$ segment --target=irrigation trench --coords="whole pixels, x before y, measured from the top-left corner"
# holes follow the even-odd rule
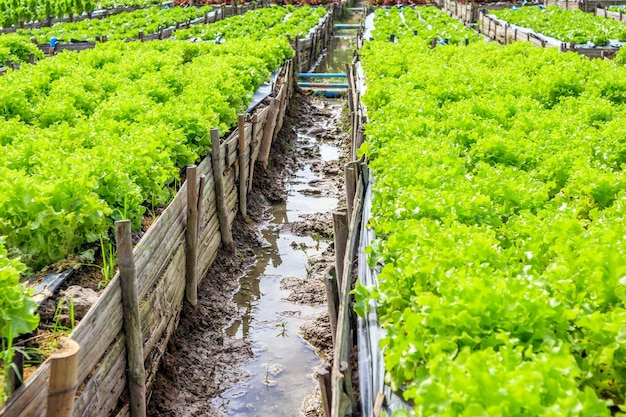
[[[332,341],[323,278],[326,267],[334,262],[332,239],[332,213],[343,195],[343,165],[347,157],[348,135],[344,118],[345,100],[310,97],[301,90],[296,92],[271,157],[268,172],[259,175],[249,199],[248,221],[238,217],[232,227],[237,247],[235,256],[220,252],[199,290],[199,306],[196,312],[186,311],[164,357],[149,404],[149,416],[201,416],[291,417],[301,415],[309,417],[324,415],[314,371],[332,356]],[[360,20],[360,13],[353,11],[341,21],[348,24],[346,29],[337,28],[326,53],[320,58],[311,72],[322,73],[345,73],[345,64],[351,61],[356,36],[349,24]],[[329,81],[338,85],[344,81]]]

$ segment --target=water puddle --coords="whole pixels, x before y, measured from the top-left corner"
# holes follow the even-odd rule
[[[314,306],[293,303],[286,299],[290,293],[282,283],[291,278],[304,279],[313,279],[309,266],[309,259],[322,254],[329,244],[326,240],[292,234],[285,225],[305,219],[306,215],[331,212],[337,206],[338,200],[322,190],[324,177],[313,167],[320,162],[329,162],[339,160],[341,150],[331,141],[321,141],[308,132],[299,132],[296,146],[307,156],[302,160],[303,164],[289,181],[287,199],[283,203],[273,205],[269,211],[271,218],[261,231],[267,244],[256,252],[257,262],[245,277],[240,279],[240,289],[234,298],[240,313],[225,331],[231,337],[251,342],[254,358],[250,363],[241,364],[250,376],[246,382],[223,393],[213,404],[225,415],[231,417],[292,417],[301,415],[302,400],[313,392],[317,384],[313,378],[314,369],[323,363],[313,350],[297,333],[301,325],[312,320],[326,309],[326,305]],[[345,72],[345,64],[351,62],[356,40],[356,31],[337,29],[327,51],[315,66],[315,72]],[[347,23],[358,22],[362,14],[356,12],[343,21]]]
[[[313,350],[298,334],[299,327],[322,312],[327,307],[296,304],[286,300],[290,291],[281,287],[281,280],[291,277],[313,279],[308,268],[308,259],[321,254],[328,245],[327,241],[295,235],[285,229],[284,225],[302,219],[308,214],[329,212],[336,207],[338,200],[333,197],[319,197],[302,191],[314,189],[323,176],[312,171],[311,164],[315,160],[307,160],[289,182],[287,200],[283,203],[274,205],[269,211],[271,218],[261,232],[268,244],[256,253],[257,262],[247,275],[240,280],[240,291],[233,297],[240,310],[240,318],[234,321],[225,331],[229,336],[250,341],[256,358],[243,367],[251,375],[247,382],[225,392],[214,403],[226,416],[283,417],[299,416],[302,400],[314,390],[316,383],[313,378],[313,370],[322,363]],[[319,142],[313,137],[298,135],[297,147],[319,146],[324,161],[336,160],[339,156],[339,150],[334,144]]]

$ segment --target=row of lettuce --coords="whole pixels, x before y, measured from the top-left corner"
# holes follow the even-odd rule
[[[526,7],[497,10],[490,12],[497,17],[511,24],[531,29],[538,33],[555,38],[559,41],[578,44],[584,44],[591,43],[597,46],[606,46],[612,42],[626,42],[626,23],[584,12],[580,10],[567,10],[554,6],[549,6],[545,9],[536,7]]]
[[[137,227],[146,208],[160,205],[168,198],[170,185],[178,178],[178,170],[210,151],[209,129],[217,127],[224,133],[232,126],[238,113],[246,109],[254,92],[293,52],[285,36],[306,33],[320,21],[325,9],[272,7],[253,11],[214,24],[227,42],[222,44],[173,40],[144,43],[109,42],[80,53],[64,52],[35,66],[26,66],[18,71],[10,71],[0,79],[0,147],[0,194],[6,197],[0,202],[0,236],[6,235],[9,251],[35,269],[63,258],[107,232],[115,218],[130,218]],[[233,29],[240,26],[257,28],[255,36]],[[272,36],[257,36],[264,31]]]
[[[15,34],[0,35],[0,63],[10,59],[16,64],[28,62],[30,53],[37,59],[42,58],[44,54],[30,41],[33,39],[40,44],[48,43],[54,38],[59,42],[93,41],[105,35],[110,40],[126,40],[138,38],[139,30],[145,35],[151,35],[162,29],[203,17],[212,10],[212,6],[194,7],[148,8],[116,15],[102,19],[65,23],[58,23],[50,27],[27,29],[18,29]],[[248,17],[237,16],[214,25],[195,25],[190,29],[177,31],[174,36],[178,39],[198,38],[205,40],[214,40],[227,37],[253,37],[257,39],[280,36],[287,34],[304,36],[319,20],[325,13],[325,8],[317,8],[312,11],[307,7],[297,11],[294,5],[282,8],[272,7],[268,12],[257,8]]]
[[[430,49],[431,33],[416,26],[425,24],[440,34],[455,24],[436,10],[405,11],[401,21],[397,10],[376,12],[374,40],[365,44],[361,53],[367,88],[363,100],[368,112],[367,139],[360,152],[368,157],[373,179],[372,217],[368,222],[378,237],[368,250],[370,266],[381,268],[377,288],[356,287],[356,312],[363,314],[369,301],[375,300],[385,336],[381,342],[385,355],[386,381],[410,403],[416,416],[624,416],[626,392],[626,165],[626,69],[623,63],[587,58],[521,42],[506,46],[476,40],[464,27],[446,37],[469,40]],[[389,42],[389,33],[401,33],[395,43]],[[407,411],[397,410],[393,416],[405,416]],[[415,23],[414,14],[427,21]]]
[[[86,248],[90,243],[109,238],[114,219],[131,219],[134,230],[139,228],[145,212],[165,204],[176,189],[181,169],[209,153],[211,148],[210,129],[216,127],[225,133],[234,125],[238,113],[245,111],[258,87],[294,53],[285,36],[306,33],[319,22],[325,9],[271,7],[231,19],[272,35],[250,37],[242,33],[229,32],[229,19],[217,23],[228,40],[224,43],[169,40],[154,42],[108,42],[83,52],[65,52],[18,71],[9,70],[0,80],[0,231],[0,279],[0,335],[3,339],[1,376],[10,365],[11,342],[15,336],[31,331],[37,325],[36,304],[29,300],[27,291],[19,284],[20,274],[28,274]],[[284,24],[294,15],[299,24]],[[278,20],[283,30],[273,30]],[[0,389],[0,401],[4,398],[4,390]]]
[[[140,30],[146,35],[156,34],[159,30],[175,26],[178,23],[182,24],[188,21],[200,18],[212,11],[212,6],[205,6],[201,7],[194,7],[148,8],[119,14],[101,19],[85,20],[74,22],[60,22],[48,27],[37,28],[19,29],[14,33],[0,35],[0,63],[4,64],[8,59],[17,64],[29,62],[29,55],[33,54],[36,60],[43,57],[43,53],[32,41],[41,44],[49,44],[53,37],[58,42],[94,41],[98,38],[105,36],[110,40],[128,40],[138,38]]]

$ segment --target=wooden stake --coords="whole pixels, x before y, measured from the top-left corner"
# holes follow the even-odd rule
[[[246,162],[249,155],[249,150],[245,142],[245,115],[241,114],[238,116],[239,150],[239,210],[245,219],[247,216],[247,177]]]
[[[256,160],[257,155],[255,155],[256,146],[257,142],[256,140],[257,134],[258,129],[262,126],[258,119],[258,115],[255,113],[252,121],[253,125],[252,134],[252,139],[250,144],[249,157],[249,169],[248,188],[248,192],[252,192],[252,188],[254,173],[254,168]]]
[[[264,170],[267,170],[270,151],[276,125],[278,113],[279,113],[279,103],[276,98],[272,98],[270,102],[270,108],[265,125],[263,137],[257,161],[260,162]]]
[[[355,194],[356,190],[358,162],[353,161],[348,163],[344,167],[345,191],[347,206],[347,218],[350,219],[352,218],[352,214]]]
[[[186,171],[187,191],[187,213],[186,236],[186,282],[185,293],[187,301],[195,308],[197,305],[197,241],[198,215],[198,204],[197,165],[188,166]]]
[[[223,180],[224,182],[223,175],[224,170],[222,164],[219,132],[217,128],[213,128],[210,133],[211,133],[212,148],[211,155],[216,197],[216,202],[222,242],[226,249],[230,252],[235,252],[235,247],[232,236],[227,208]]]
[[[200,182],[198,196],[197,210],[198,214],[198,223],[197,221],[198,226],[197,227],[199,232],[202,225],[201,224],[201,219],[203,212],[204,206],[203,208],[204,194],[207,180],[206,175],[204,175],[204,174],[200,176]]]
[[[295,40],[295,51],[296,67],[296,71],[299,72],[301,71],[301,59],[300,42],[299,37],[300,36],[296,35]]]
[[[326,366],[318,368],[315,373],[316,378],[319,383],[323,408],[325,417],[331,417],[331,399],[332,395],[331,380],[331,374],[327,364]]]
[[[59,349],[52,354],[50,358],[50,368],[48,385],[47,412],[47,417],[71,417],[73,413],[75,392],[77,388],[78,354],[80,347],[76,341],[68,338],[61,338],[59,344]]]
[[[116,244],[120,274],[120,279],[124,325],[127,353],[127,365],[128,387],[130,398],[129,408],[131,417],[146,417],[146,377],[143,357],[142,334],[139,312],[139,307],[136,278],[136,273],[132,249],[131,225],[129,220],[115,221],[115,228]]]
[[[332,213],[333,219],[333,232],[335,252],[335,264],[336,278],[338,283],[338,287],[342,288],[342,281],[344,277],[344,261],[348,235],[348,216],[346,211],[336,211]]]
[[[328,306],[329,316],[333,346],[336,344],[336,337],[339,300],[339,289],[335,267],[330,266],[325,273],[325,283]]]

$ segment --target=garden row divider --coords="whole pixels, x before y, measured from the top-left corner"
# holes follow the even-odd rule
[[[478,32],[485,35],[490,39],[505,45],[517,41],[527,41],[538,47],[558,47],[561,52],[566,52],[571,51],[592,58],[610,59],[614,58],[618,49],[609,47],[597,47],[591,48],[577,47],[571,43],[561,42],[557,45],[552,44],[543,39],[532,31],[520,30],[508,24],[490,16],[486,10],[479,11],[478,28]]]
[[[544,6],[555,5],[560,8],[568,10],[575,10],[579,9],[585,12],[591,13],[595,13],[597,8],[605,8],[612,5],[626,5],[626,0],[544,0]]]
[[[609,18],[622,22],[626,22],[626,13],[620,10],[619,12],[610,11],[605,7],[599,6],[595,8],[595,12],[596,16],[604,17],[605,18]]]
[[[38,28],[49,27],[57,23],[61,23],[76,22],[84,20],[99,19],[103,19],[120,13],[136,11],[136,10],[154,7],[162,7],[165,5],[171,5],[171,2],[161,4],[157,4],[146,6],[119,7],[97,10],[91,13],[85,13],[76,17],[72,12],[67,17],[59,18],[48,18],[43,20],[25,23],[18,26],[14,26],[0,29],[0,34],[14,33],[20,29],[34,29]]]
[[[363,211],[365,196],[369,181],[369,171],[366,163],[356,159],[357,149],[364,141],[363,124],[366,120],[365,112],[360,103],[360,89],[356,82],[354,66],[359,58],[355,56],[352,65],[346,64],[346,70],[348,81],[348,102],[350,111],[351,131],[351,152],[353,160],[345,165],[344,172],[347,207],[333,212],[333,231],[336,251],[335,263],[325,274],[326,291],[329,302],[329,313],[333,338],[334,353],[331,373],[328,376],[325,369],[318,370],[317,376],[322,394],[322,401],[326,409],[326,397],[330,396],[327,417],[344,417],[351,416],[356,412],[357,406],[355,399],[352,377],[355,370],[351,368],[352,353],[355,349],[356,317],[352,310],[353,298],[351,291],[357,278],[356,269],[363,222]],[[330,390],[326,385],[330,378]]]
[[[246,3],[237,7],[222,4],[218,6],[214,6],[214,10],[201,17],[185,22],[179,22],[174,26],[164,28],[153,34],[145,35],[142,30],[138,31],[138,37],[126,40],[128,41],[141,41],[145,42],[149,41],[166,39],[172,37],[178,28],[188,28],[196,25],[213,23],[238,14],[244,14],[245,12],[259,8],[268,7],[272,4],[267,0],[262,0],[259,2],[252,2]],[[51,55],[65,50],[78,51],[93,49],[98,42],[107,42],[107,36],[103,35],[94,42],[62,43],[58,43],[55,47],[51,47],[47,44],[37,44],[38,48],[45,53]]]
[[[509,8],[513,6],[520,7],[526,7],[535,6],[542,3],[533,2],[525,3],[520,3],[512,1],[493,3],[478,3],[470,2],[462,3],[458,1],[446,0],[437,0],[436,3],[439,8],[447,12],[452,16],[456,18],[466,25],[476,23],[479,19],[480,10],[499,10]]]
[[[270,138],[274,138],[282,126],[284,116],[293,88],[295,70],[291,60],[287,60],[281,71],[280,80],[273,93],[278,111],[274,121],[269,120],[267,107],[259,106],[250,117],[240,116],[236,129],[215,147],[217,151],[202,160],[197,167],[189,167],[187,178],[168,206],[135,246],[131,256],[136,274],[137,311],[140,324],[139,338],[145,372],[147,399],[162,356],[179,320],[185,293],[193,300],[193,291],[205,276],[216,256],[222,240],[217,201],[220,194],[228,230],[241,206],[240,198],[248,192],[254,174],[255,152],[259,145],[259,136],[270,122],[274,125]],[[89,416],[132,416],[128,404],[117,405],[128,385],[129,351],[123,324],[122,292],[119,271],[73,332],[71,338],[79,344],[77,379],[77,391],[72,415],[76,417]],[[7,417],[53,416],[46,411],[49,389],[50,359],[42,364],[8,400],[0,409],[0,414]],[[188,267],[195,270],[196,280],[187,277]],[[188,231],[188,224],[196,228],[196,237]],[[192,257],[193,248],[196,252],[195,267]],[[216,194],[219,183],[223,184],[222,190]],[[215,170],[212,158],[216,158]]]

